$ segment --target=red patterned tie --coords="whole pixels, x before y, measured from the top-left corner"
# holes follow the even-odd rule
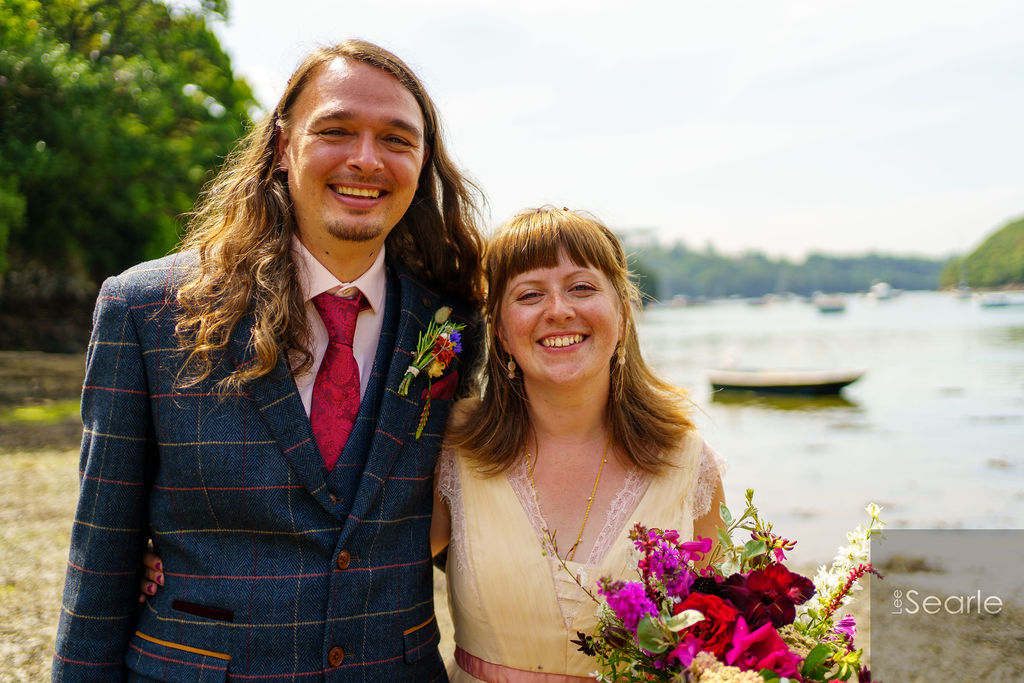
[[[333,469],[353,428],[359,408],[360,390],[358,369],[354,358],[352,346],[357,317],[363,300],[362,294],[350,299],[324,292],[313,298],[313,302],[327,328],[329,339],[327,348],[316,377],[312,395],[310,417],[313,433],[325,464],[329,471]]]

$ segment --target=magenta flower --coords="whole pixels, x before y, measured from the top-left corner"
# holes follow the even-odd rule
[[[745,670],[759,671],[768,668],[783,677],[796,677],[801,658],[792,652],[769,622],[752,631],[744,619],[740,617],[736,622],[733,634],[732,647],[726,654],[726,663],[733,665]]]
[[[695,576],[688,563],[699,559],[712,548],[710,539],[700,539],[699,541],[680,543],[678,531],[672,530],[647,529],[637,524],[631,536],[637,549],[641,554],[638,566],[650,595],[659,590],[655,584],[659,582],[664,585],[664,592],[668,597],[684,598],[688,595]]]
[[[857,629],[854,617],[851,615],[846,615],[835,624],[833,628],[836,633],[844,635],[852,639],[856,636]]]
[[[697,540],[680,544],[680,551],[686,561],[699,562],[711,549],[713,544],[711,539],[702,537]]]
[[[667,661],[672,662],[673,660],[679,663],[684,668],[689,666],[698,653],[702,651],[702,643],[700,639],[687,632],[677,646],[669,653]]]
[[[648,598],[642,584],[635,582],[625,582],[621,581],[609,582],[602,580],[599,584],[598,592],[606,597],[608,605],[622,621],[624,626],[632,633],[636,632],[638,622],[644,617],[654,615],[658,612],[656,605]]]
[[[784,561],[786,557],[785,552],[793,549],[796,545],[796,541],[792,541],[773,533],[769,530],[753,531],[750,536],[754,540],[759,540],[764,542],[777,563]]]

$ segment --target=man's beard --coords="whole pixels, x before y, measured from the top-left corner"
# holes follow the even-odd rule
[[[387,231],[383,225],[379,222],[364,224],[352,225],[345,221],[336,220],[328,223],[326,227],[329,233],[334,237],[338,239],[353,242],[367,242],[378,238]]]

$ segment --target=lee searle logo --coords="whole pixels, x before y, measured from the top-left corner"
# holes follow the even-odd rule
[[[941,613],[950,614],[985,614],[992,615],[999,614],[1003,607],[1003,601],[999,596],[993,595],[984,596],[979,588],[974,594],[960,595],[950,595],[943,598],[933,594],[922,595],[917,589],[911,589],[904,591],[898,589],[893,591],[892,605],[894,609],[889,614],[901,615],[905,614],[912,615],[923,613],[932,615]]]

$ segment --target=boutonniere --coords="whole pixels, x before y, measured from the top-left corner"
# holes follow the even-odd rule
[[[465,328],[465,323],[455,323],[450,320],[451,308],[446,306],[437,310],[426,331],[420,333],[415,354],[398,388],[398,395],[407,396],[412,382],[421,372],[425,371],[427,379],[426,401],[415,434],[416,440],[420,437],[429,415],[430,403],[430,387],[433,379],[441,376],[450,363],[461,350],[461,342],[460,331]]]

